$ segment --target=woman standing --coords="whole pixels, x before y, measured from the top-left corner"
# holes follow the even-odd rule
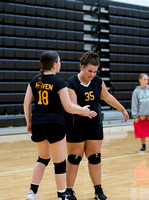
[[[40,61],[42,67],[39,75],[37,75],[33,78],[28,86],[25,97],[24,104],[24,108],[25,116],[27,124],[27,131],[32,134],[31,138],[36,144],[38,152],[38,159],[34,167],[33,171],[32,182],[30,187],[30,191],[27,196],[25,200],[38,200],[37,191],[46,167],[50,161],[51,155],[54,164],[55,174],[55,178],[57,189],[58,200],[66,200],[65,194],[66,176],[66,162],[65,158],[66,152],[65,140],[64,121],[63,110],[62,105],[67,112],[72,113],[79,114],[93,118],[97,114],[93,111],[89,111],[88,106],[83,107],[72,104],[69,96],[65,81],[58,77],[56,73],[60,71],[60,58],[56,51],[47,51],[41,54]],[[31,108],[31,104],[34,99],[35,108],[33,114]]]
[[[100,77],[96,75],[98,70],[99,64],[99,55],[93,51],[89,51],[84,54],[80,59],[80,73],[69,78],[67,82],[70,97],[72,102],[77,105],[84,106],[89,104],[91,109],[97,113],[97,116],[91,119],[81,116],[77,115],[73,115],[66,114],[66,126],[67,148],[68,155],[67,170],[67,191],[66,189],[67,198],[71,200],[75,200],[77,199],[74,194],[73,188],[77,174],[79,164],[82,158],[84,153],[88,161],[88,166],[89,172],[95,191],[95,198],[98,200],[106,200],[107,198],[102,189],[101,184],[101,148],[103,137],[103,128],[101,119],[100,114],[100,110],[99,103],[101,99],[118,110],[121,111],[126,121],[130,118],[129,117],[124,107],[108,92],[104,82]]]
[[[139,120],[144,120],[149,119],[149,89],[148,82],[149,78],[147,74],[142,73],[141,75],[140,73],[139,80],[140,86],[137,86],[135,90],[133,91],[132,98],[132,107],[131,105],[132,117],[134,118],[134,122],[137,123],[138,123]],[[140,151],[144,152],[146,149],[146,139],[147,138],[143,137],[139,139],[141,139],[141,143],[142,147],[141,147]]]

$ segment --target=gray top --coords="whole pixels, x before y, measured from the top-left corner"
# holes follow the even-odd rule
[[[137,86],[135,90],[134,90],[132,95],[131,110],[132,116],[135,120],[136,117],[137,119],[139,115],[149,115],[149,84],[146,88],[142,88],[139,86]]]

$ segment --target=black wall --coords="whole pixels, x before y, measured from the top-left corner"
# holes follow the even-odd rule
[[[39,73],[40,64],[39,63],[39,57],[42,52],[50,49],[57,50],[61,58],[62,64],[61,71],[59,75],[66,80],[71,75],[75,73],[79,70],[79,59],[82,55],[84,51],[83,30],[83,13],[82,8],[83,4],[82,1],[50,0],[10,0],[8,1],[0,2],[0,86],[0,126],[16,126],[25,125],[25,122],[23,114],[23,102],[27,84],[35,74]]]
[[[43,51],[51,49],[56,50],[60,54],[62,66],[59,75],[65,80],[70,76],[79,71],[79,59],[86,50],[86,45],[92,50],[97,51],[100,55],[100,60],[101,64],[99,68],[101,76],[105,82],[109,91],[129,110],[131,107],[131,97],[133,89],[139,84],[138,79],[139,74],[143,72],[149,74],[149,12],[149,8],[128,4],[113,2],[106,0],[45,0],[8,0],[0,2],[0,127],[15,126],[20,126],[25,125],[23,106],[23,102],[26,89],[28,83],[35,74],[39,73],[40,66],[39,57]],[[102,109],[112,109],[105,102],[101,102]],[[85,25],[92,28],[85,30]],[[85,15],[89,16],[89,20],[84,18]],[[85,35],[89,35],[92,37],[87,39]]]
[[[126,4],[116,3],[112,5],[108,5],[109,15],[109,37],[110,59],[110,82],[114,89],[114,96],[127,108],[131,108],[131,101],[132,91],[135,89],[136,85],[139,85],[138,78],[140,73],[145,73],[149,74],[149,28],[148,30],[149,24],[149,8],[145,7],[138,6]]]

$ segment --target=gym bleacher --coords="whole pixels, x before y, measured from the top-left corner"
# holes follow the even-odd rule
[[[139,85],[138,79],[139,73],[149,73],[149,32],[148,28],[149,24],[149,8],[141,6],[133,5],[106,0],[57,0],[53,1],[43,0],[9,0],[0,2],[0,125],[1,129],[0,134],[13,134],[15,127],[17,134],[17,129],[24,134],[26,124],[23,109],[23,100],[28,83],[35,74],[39,73],[40,66],[39,57],[42,52],[49,49],[55,50],[60,54],[62,64],[61,71],[58,75],[65,80],[70,76],[79,72],[79,59],[85,51],[93,50],[99,53],[100,57],[100,61],[99,74],[105,82],[109,92],[117,98],[121,104],[125,106],[131,117],[131,99],[132,93],[136,86]],[[101,107],[103,118],[103,126],[124,125],[121,113],[115,110],[101,100]],[[125,124],[132,124],[132,120]]]

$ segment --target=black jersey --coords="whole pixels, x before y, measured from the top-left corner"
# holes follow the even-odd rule
[[[77,75],[74,75],[67,80],[67,84],[68,88],[73,89],[75,92],[77,96],[77,101],[80,106],[90,105],[90,110],[94,110],[97,114],[97,116],[91,119],[87,117],[77,115],[73,115],[74,124],[81,126],[81,124],[89,125],[99,125],[101,122],[100,108],[99,104],[101,99],[100,96],[101,96],[102,84],[102,79],[98,76],[97,75],[93,78],[88,86],[83,86],[79,80]]]
[[[31,86],[34,98],[34,104],[35,104],[33,113],[32,118],[32,124],[54,123],[56,123],[64,125],[63,109],[58,93],[59,90],[65,87],[66,87],[66,82],[56,75],[52,74],[49,75],[43,75],[42,80],[42,89],[39,89],[38,79],[39,75],[37,75],[31,80],[30,85]]]

